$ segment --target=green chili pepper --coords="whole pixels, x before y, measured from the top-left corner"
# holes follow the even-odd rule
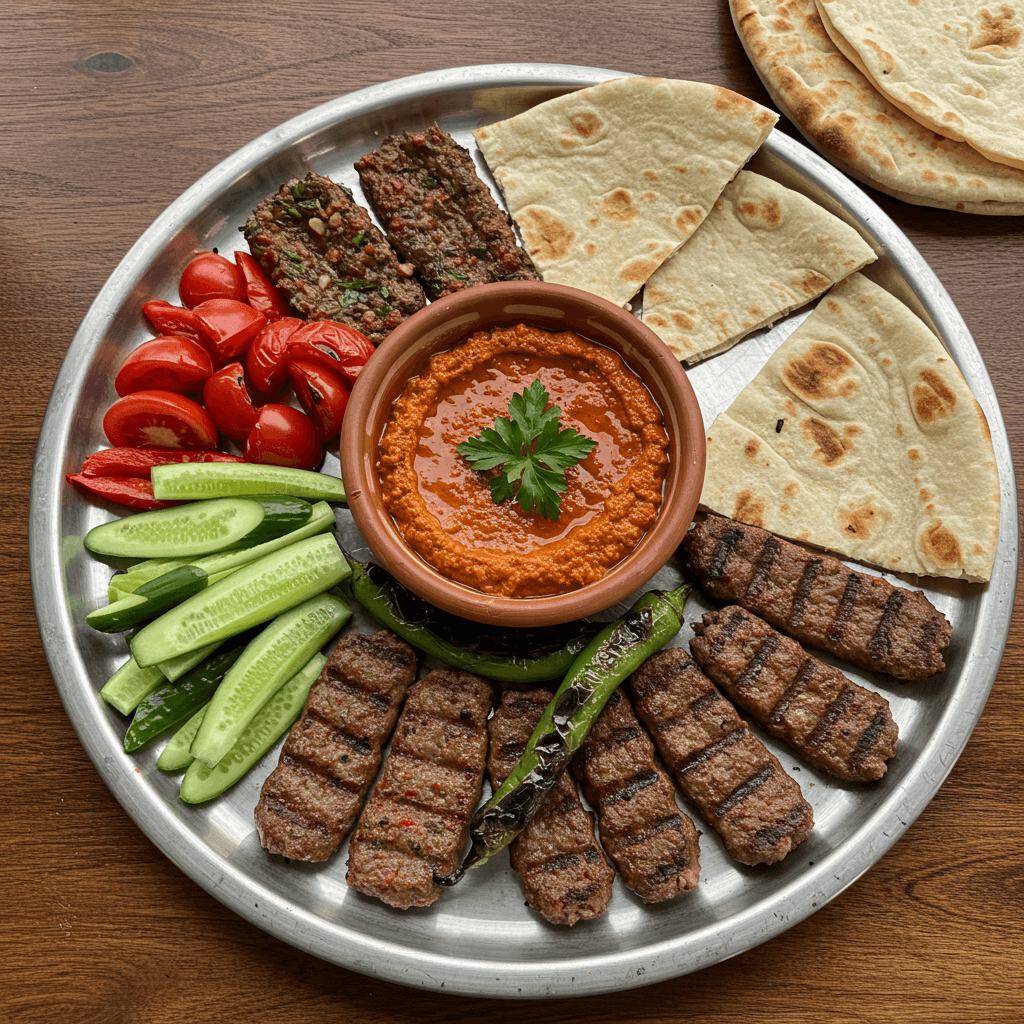
[[[405,588],[387,570],[375,563],[362,563],[346,555],[353,573],[344,583],[348,594],[381,623],[419,649],[450,665],[500,682],[531,683],[562,677],[600,628],[598,624],[579,622],[566,625],[533,629],[504,629],[486,626],[440,611]]]
[[[435,876],[435,882],[444,885],[456,884],[468,868],[481,865],[510,842],[525,827],[582,744],[596,718],[615,689],[649,657],[665,645],[680,629],[688,584],[669,592],[653,591],[642,596],[624,617],[605,627],[578,656],[532,734],[520,761],[493,795],[474,815],[470,832],[472,847],[460,868],[448,876]]]

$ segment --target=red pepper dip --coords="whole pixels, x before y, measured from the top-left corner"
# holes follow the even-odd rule
[[[556,333],[522,324],[474,334],[467,342],[433,357],[424,373],[410,380],[395,405],[379,446],[378,461],[384,504],[407,544],[444,576],[487,594],[525,598],[568,593],[599,579],[637,546],[658,515],[667,468],[669,443],[661,412],[647,388],[615,352],[568,332]],[[588,456],[567,471],[558,522],[522,509],[516,500],[493,503],[486,474],[475,472],[455,447],[508,414],[509,399],[539,379],[560,411],[560,427],[572,427],[598,443]]]

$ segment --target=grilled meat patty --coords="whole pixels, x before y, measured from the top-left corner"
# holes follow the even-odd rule
[[[414,265],[428,295],[433,299],[478,284],[511,280],[538,280],[537,274],[527,254],[518,246],[510,218],[496,203],[490,191],[478,175],[471,154],[435,124],[421,131],[409,131],[387,137],[378,149],[365,155],[355,164],[364,193],[385,230],[392,247],[405,260]]]
[[[511,864],[520,876],[527,904],[551,923],[568,925],[603,914],[611,895],[614,872],[595,838],[593,815],[581,806],[577,788],[569,773],[563,773],[555,787],[547,795],[533,819],[509,846]],[[507,689],[489,723],[490,745],[487,768],[495,790],[514,768],[552,695],[550,691],[538,689],[523,692]]]
[[[864,669],[884,672],[904,680],[924,679],[946,668],[942,656],[951,639],[952,626],[921,592],[896,587],[882,579],[855,572],[835,558],[810,553],[759,528],[749,526],[715,515],[707,515],[691,530],[685,544],[687,564],[708,594],[718,600],[740,604],[791,636],[811,646],[826,650]]]
[[[725,690],[729,697],[773,734],[788,742],[808,763],[845,781],[865,782],[879,778],[886,772],[886,762],[896,755],[897,728],[884,697],[849,680],[843,673],[807,654],[798,642],[777,632],[769,624],[737,605],[704,614],[703,621],[694,625],[696,635],[689,643],[695,659],[712,681]]]
[[[652,655],[629,679],[636,713],[650,733],[663,760],[683,793],[697,808],[702,818],[720,835],[730,855],[745,865],[767,864],[779,861],[810,835],[814,811],[802,795],[798,784],[786,773],[777,759],[753,733],[683,648],[669,648]]]
[[[597,808],[601,842],[626,885],[647,903],[666,901],[696,886],[699,878],[698,836],[692,821],[678,809],[672,782],[655,761],[653,744],[637,719],[622,689],[614,691],[570,766],[588,801]]]
[[[254,815],[261,843],[269,852],[304,861],[323,861],[332,856],[354,824],[367,790],[379,767],[382,747],[392,732],[403,698],[416,673],[417,655],[412,647],[387,629],[370,636],[353,632],[342,637],[311,690],[301,717],[288,734],[276,768],[265,780]]]
[[[400,262],[380,230],[373,224],[367,211],[356,203],[348,189],[312,171],[303,180],[291,179],[258,205],[242,230],[251,250],[288,301],[297,316],[313,320],[333,320],[354,327],[377,345],[403,320],[427,303],[412,266]]]
[[[362,813],[349,845],[347,885],[400,909],[433,904],[443,891],[433,877],[454,872],[468,837],[470,818],[481,795],[487,751],[487,720],[493,697],[491,685],[479,676],[449,668],[432,671],[410,687],[381,776]]]

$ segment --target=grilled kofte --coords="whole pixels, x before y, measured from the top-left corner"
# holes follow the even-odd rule
[[[262,845],[270,852],[303,861],[324,861],[334,853],[352,827],[372,779],[380,766],[381,748],[391,734],[406,690],[415,678],[418,657],[412,647],[386,629],[371,636],[352,632],[341,639],[310,692],[302,715],[288,734],[277,766],[264,783],[254,815]]]
[[[634,714],[627,697],[620,688],[612,694],[573,761],[572,769],[588,801],[598,809],[599,830],[603,847],[616,866],[625,885],[648,903],[663,902],[695,887],[699,879],[698,835],[691,820],[678,809],[673,785],[655,761],[653,745]]]
[[[737,605],[704,614],[703,621],[694,625],[696,636],[690,640],[691,651],[702,670],[735,702],[774,735],[786,741],[810,764],[845,781],[867,782],[881,777],[886,771],[886,762],[896,755],[897,727],[890,713],[888,702],[878,694],[854,683],[836,669],[807,654],[798,642],[775,631],[770,625]]]
[[[611,895],[614,872],[595,838],[593,816],[581,804],[576,786],[569,773],[563,773],[530,822],[509,846],[511,864],[520,876],[527,904],[551,923],[568,925],[603,914]],[[497,788],[515,766],[552,695],[548,690],[515,691],[510,689],[504,692],[501,703],[489,721],[490,745],[488,767],[493,787]]]
[[[731,856],[745,865],[777,863],[810,835],[814,814],[796,782],[785,772],[778,760],[756,737],[683,648],[670,648],[654,655],[630,677],[635,711],[652,736],[660,754],[684,794],[698,810],[704,820],[718,832]]]
[[[401,263],[365,209],[354,202],[351,191],[312,171],[302,180],[292,179],[258,205],[242,230],[251,250],[288,301],[297,316],[313,320],[333,320],[354,327],[377,345],[403,320],[427,303],[411,265]]]
[[[410,687],[381,776],[362,813],[350,841],[347,880],[350,887],[402,909],[433,904],[444,890],[434,882],[434,874],[447,875],[455,869],[468,835],[470,817],[481,795],[487,750],[487,720],[493,697],[491,685],[479,677],[453,668],[432,671]]]
[[[813,554],[764,530],[710,514],[691,530],[685,545],[688,568],[698,576],[705,591],[717,600],[737,603],[799,641],[834,654],[862,668],[883,672],[904,680],[921,680],[945,669],[942,654],[951,640],[952,626],[921,592],[895,587],[884,580],[851,570],[836,558]]]
[[[415,266],[427,293],[433,299],[478,284],[511,280],[535,280],[540,279],[527,255],[518,245],[508,216],[495,202],[490,191],[477,174],[471,154],[435,124],[421,131],[409,131],[386,138],[378,149],[365,155],[355,164],[364,193],[386,231],[392,246],[402,258]]]

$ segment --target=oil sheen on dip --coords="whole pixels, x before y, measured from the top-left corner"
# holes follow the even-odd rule
[[[657,516],[668,462],[668,442],[661,411],[642,382],[614,351],[587,341],[570,332],[554,333],[521,324],[474,334],[467,342],[432,358],[425,372],[409,381],[394,407],[380,444],[378,461],[384,504],[407,543],[443,575],[488,594],[523,597],[567,593],[598,579],[636,547]],[[473,471],[455,447],[508,413],[509,399],[538,379],[544,384],[552,403],[560,408],[560,427],[573,427],[598,443],[589,456],[568,470],[557,523],[535,512],[524,512],[516,500],[493,504],[486,475]]]

